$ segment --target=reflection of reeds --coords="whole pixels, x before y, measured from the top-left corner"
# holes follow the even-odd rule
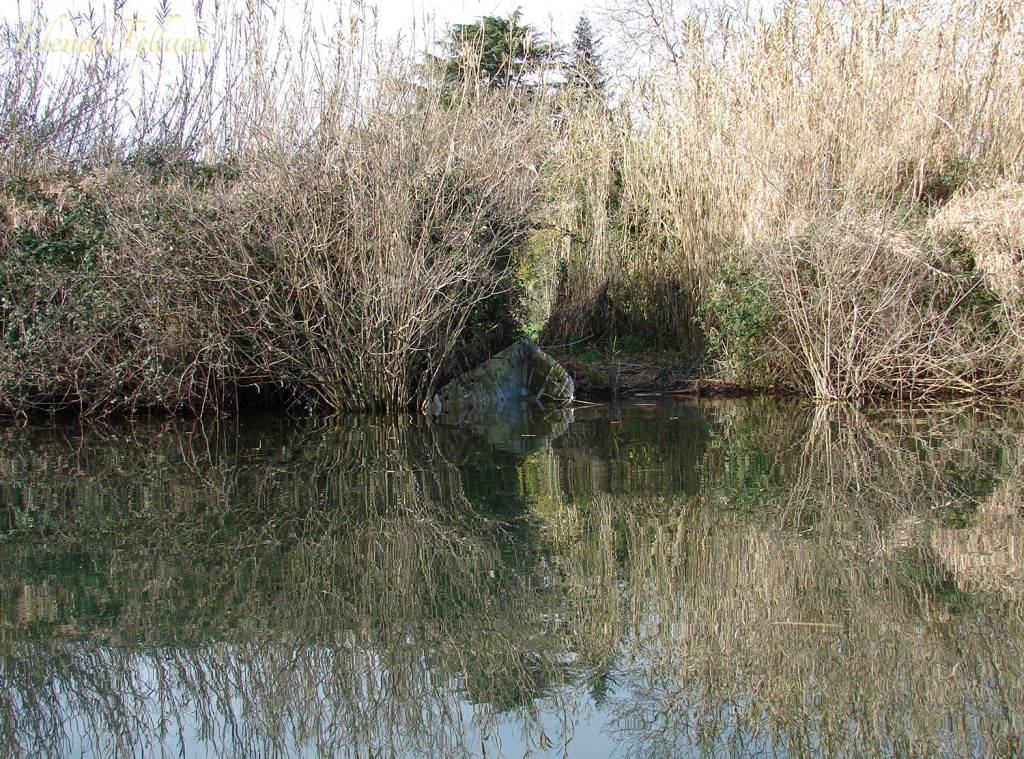
[[[1024,727],[1020,664],[1016,653],[1024,635],[1019,616],[1005,617],[1001,607],[956,591],[921,542],[894,556],[867,558],[878,545],[878,533],[850,534],[842,541],[761,527],[697,501],[679,502],[677,515],[654,524],[629,512],[649,507],[644,500],[603,496],[594,502],[585,538],[567,551],[560,564],[569,595],[578,603],[571,624],[579,647],[595,664],[605,662],[616,652],[625,652],[612,666],[611,678],[632,687],[610,702],[620,740],[633,744],[640,755],[672,755],[671,747],[704,741],[722,750],[766,741],[799,753],[805,749],[886,756],[894,745],[906,746],[912,755],[936,755],[945,746],[955,755],[969,754],[976,742],[997,754]],[[610,557],[625,534],[622,565]]]
[[[0,743],[61,753],[67,724],[95,739],[121,740],[106,752],[128,754],[177,737],[182,729],[159,715],[193,723],[213,749],[226,753],[287,753],[299,744],[336,755],[357,744],[378,753],[475,754],[488,732],[517,720],[534,745],[543,745],[540,717],[555,715],[569,736],[586,703],[600,707],[622,752],[671,756],[687,745],[728,753],[773,752],[873,755],[1006,755],[1022,749],[1024,682],[1018,651],[1024,644],[1024,598],[1015,558],[1023,519],[1019,489],[1021,421],[1015,409],[935,408],[909,411],[818,407],[760,401],[695,405],[686,428],[655,429],[640,416],[583,420],[548,449],[524,460],[503,452],[496,481],[518,488],[534,509],[511,549],[506,527],[468,495],[486,483],[472,440],[396,419],[341,419],[276,429],[164,427],[150,431],[1,433],[0,493],[12,518],[0,559],[0,652]]]
[[[671,498],[659,508],[643,496],[597,495],[545,518],[550,539],[559,549],[559,569],[575,612],[569,623],[578,649],[599,668],[613,662],[608,676],[633,687],[610,701],[618,737],[640,755],[671,756],[683,744],[744,753],[758,750],[886,755],[965,755],[1018,750],[1024,697],[1018,651],[1024,641],[1019,586],[1005,593],[1009,552],[1020,529],[1020,507],[1000,510],[1002,531],[995,538],[990,514],[1006,501],[1006,485],[993,486],[995,462],[1016,449],[1019,426],[979,424],[980,412],[936,409],[885,415],[822,407],[778,416],[788,422],[773,429],[773,405],[759,418],[756,404],[712,406],[711,415],[729,423],[711,431],[726,438],[704,458],[713,486],[700,495]],[[981,520],[965,530],[944,526],[943,508],[971,514],[980,506]],[[995,558],[987,563],[975,554],[982,529],[996,545]]]

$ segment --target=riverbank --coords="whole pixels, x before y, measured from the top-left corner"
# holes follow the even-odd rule
[[[616,397],[668,396],[689,397],[738,397],[757,392],[772,392],[746,387],[724,380],[700,376],[698,365],[681,353],[668,351],[651,351],[647,352],[592,356],[584,358],[570,356],[556,356],[574,380],[577,398],[584,401],[601,401]]]
[[[382,47],[365,26],[344,24],[325,38],[297,33],[310,49],[291,50],[260,14],[212,18],[226,49],[175,79],[140,59],[97,58],[84,78],[82,56],[57,64],[34,44],[0,52],[3,91],[12,93],[0,109],[0,408],[5,415],[67,411],[91,418],[147,412],[197,416],[232,413],[253,404],[325,411],[394,411],[420,408],[446,383],[527,333],[541,344],[584,346],[570,357],[581,398],[626,392],[736,393],[741,388],[783,388],[822,401],[1024,395],[1024,37],[1024,6],[1005,2],[884,5],[793,0],[769,18],[753,18],[726,7],[688,19],[652,16],[618,28],[622,50],[644,38],[645,64],[611,92],[576,79],[554,56],[510,79],[493,77],[467,43],[434,50]],[[125,103],[140,79],[167,83],[173,99]],[[8,23],[6,39],[29,39],[30,26]],[[232,92],[210,92],[193,83],[233,81]],[[496,19],[529,40],[536,29]]]

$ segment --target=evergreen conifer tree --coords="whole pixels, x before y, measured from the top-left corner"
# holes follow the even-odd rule
[[[553,61],[557,51],[556,46],[547,42],[533,25],[521,23],[521,12],[517,9],[508,18],[485,16],[470,24],[457,24],[452,26],[443,42],[444,56],[433,60],[448,85],[463,84],[468,77],[475,77],[487,87],[492,89],[527,88],[532,85],[531,77]]]
[[[583,14],[580,18],[574,30],[568,75],[569,83],[579,89],[599,95],[603,95],[606,84],[606,80],[592,27],[587,16]]]

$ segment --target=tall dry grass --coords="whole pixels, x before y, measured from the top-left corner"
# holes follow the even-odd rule
[[[935,294],[945,282],[967,292],[974,274],[994,298],[991,321],[1009,324],[1017,307],[1003,300],[985,268],[988,246],[969,231],[956,241],[923,229],[926,218],[953,197],[970,197],[974,191],[999,183],[1006,203],[986,209],[994,220],[1012,212],[1024,170],[1024,34],[1024,10],[1013,2],[809,2],[794,0],[768,13],[713,4],[694,11],[668,1],[619,6],[612,19],[631,45],[646,49],[659,63],[625,94],[618,115],[589,114],[591,125],[575,127],[582,134],[608,133],[611,144],[600,151],[567,148],[561,166],[580,186],[561,222],[578,240],[563,265],[564,289],[598,312],[614,312],[628,328],[669,336],[671,344],[697,355],[731,321],[751,322],[743,312],[721,313],[736,298],[715,301],[716,289],[733,286],[722,273],[738,267],[749,270],[755,291],[768,300],[766,322],[786,328],[782,343],[775,332],[756,334],[750,357],[762,376],[826,398],[941,390],[1018,389],[1021,342],[1009,327],[994,340],[949,335],[951,298]],[[597,243],[601,198],[611,210],[610,239]],[[582,324],[554,324],[556,337],[583,336]],[[806,269],[819,285],[794,291],[791,281]],[[726,351],[721,368],[730,376],[749,382]],[[859,331],[865,317],[872,319],[883,339]],[[616,170],[608,173],[596,156],[612,155]],[[949,262],[962,252],[972,261],[958,269]],[[704,315],[705,331],[691,328],[698,311]],[[877,289],[896,287],[896,305]],[[598,191],[588,185],[593,178],[606,181]],[[857,278],[870,265],[871,283]],[[796,360],[771,363],[780,354]],[[872,343],[865,360],[862,341]]]
[[[960,173],[980,178],[992,174],[1019,177],[1024,165],[1024,129],[1016,116],[1022,108],[1022,13],[1016,2],[985,2],[811,3],[800,0],[781,4],[772,19],[729,13],[721,8],[680,19],[674,42],[663,44],[669,56],[662,86],[647,82],[649,111],[643,136],[625,156],[646,170],[628,172],[628,190],[651,204],[653,216],[687,260],[699,266],[720,258],[725,244],[739,236],[756,244],[819,209],[899,197],[914,200],[937,195]]]

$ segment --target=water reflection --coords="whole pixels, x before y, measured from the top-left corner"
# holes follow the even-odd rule
[[[556,438],[564,433],[574,421],[574,410],[569,407],[548,408],[525,402],[516,404],[507,404],[498,408],[487,408],[454,414],[442,413],[439,418],[440,424],[461,429],[471,433],[474,438],[484,438],[490,446],[522,455],[526,455],[543,450]]]
[[[1003,755],[1024,751],[1024,588],[1019,551],[1024,530],[1022,418],[1018,409],[851,410],[765,400],[698,404],[660,403],[576,411],[576,422],[545,447],[517,449],[457,430],[382,419],[145,424],[90,430],[55,427],[0,430],[0,753],[7,755],[155,755],[521,756],[525,753],[667,756],[714,754]]]

